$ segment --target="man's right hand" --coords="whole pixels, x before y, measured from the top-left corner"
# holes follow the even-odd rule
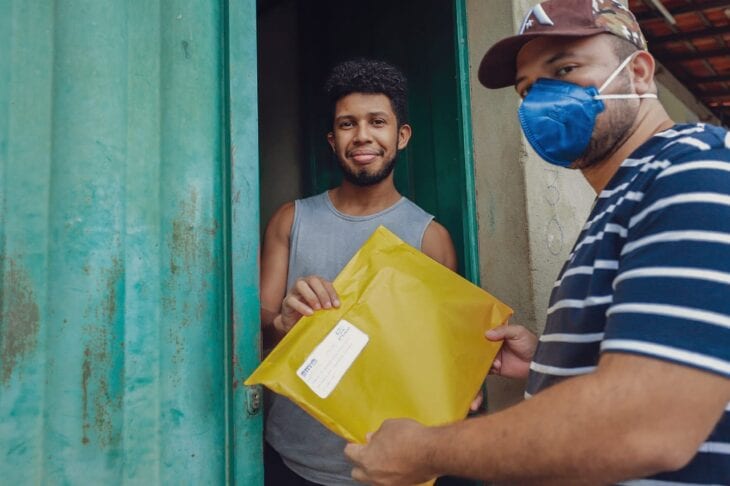
[[[486,338],[491,341],[503,341],[503,345],[496,357],[493,363],[490,373],[511,378],[526,378],[529,372],[529,367],[536,350],[538,339],[534,334],[522,326],[505,324],[490,330],[486,334]]]
[[[309,276],[298,279],[284,298],[281,309],[281,314],[274,319],[273,323],[276,330],[283,335],[287,333],[301,317],[313,315],[316,310],[336,308],[340,306],[339,298],[331,282],[321,277],[315,276]]]

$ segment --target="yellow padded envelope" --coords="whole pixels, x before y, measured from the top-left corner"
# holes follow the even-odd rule
[[[368,432],[376,431],[387,418],[408,417],[427,425],[437,425],[455,421],[466,416],[500,346],[485,339],[485,331],[504,323],[513,311],[489,294],[405,243],[381,225],[348,263],[333,283],[341,302],[340,308],[320,311],[299,321],[244,383],[248,385],[260,383],[295,402],[329,429],[351,442],[364,443]]]

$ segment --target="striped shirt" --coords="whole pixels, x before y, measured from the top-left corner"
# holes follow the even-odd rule
[[[602,352],[633,353],[699,369],[730,378],[730,134],[722,128],[701,124],[686,124],[656,134],[625,160],[606,188],[601,192],[551,293],[545,330],[532,363],[526,396],[530,396],[566,378],[593,372]],[[691,462],[681,470],[621,484],[648,486],[730,484],[730,406]]]

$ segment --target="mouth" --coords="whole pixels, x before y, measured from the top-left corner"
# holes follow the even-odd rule
[[[381,152],[373,151],[354,151],[349,154],[349,157],[359,164],[366,164],[371,162],[380,156],[385,155]]]

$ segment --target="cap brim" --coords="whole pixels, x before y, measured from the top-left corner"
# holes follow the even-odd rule
[[[578,31],[574,29],[568,30],[560,30],[542,31],[517,35],[505,38],[495,44],[487,51],[482,60],[478,72],[478,78],[481,84],[490,89],[496,89],[514,85],[516,74],[516,60],[518,52],[525,44],[538,37],[546,36],[565,37],[585,37],[605,32],[602,28],[589,29],[585,28]]]

